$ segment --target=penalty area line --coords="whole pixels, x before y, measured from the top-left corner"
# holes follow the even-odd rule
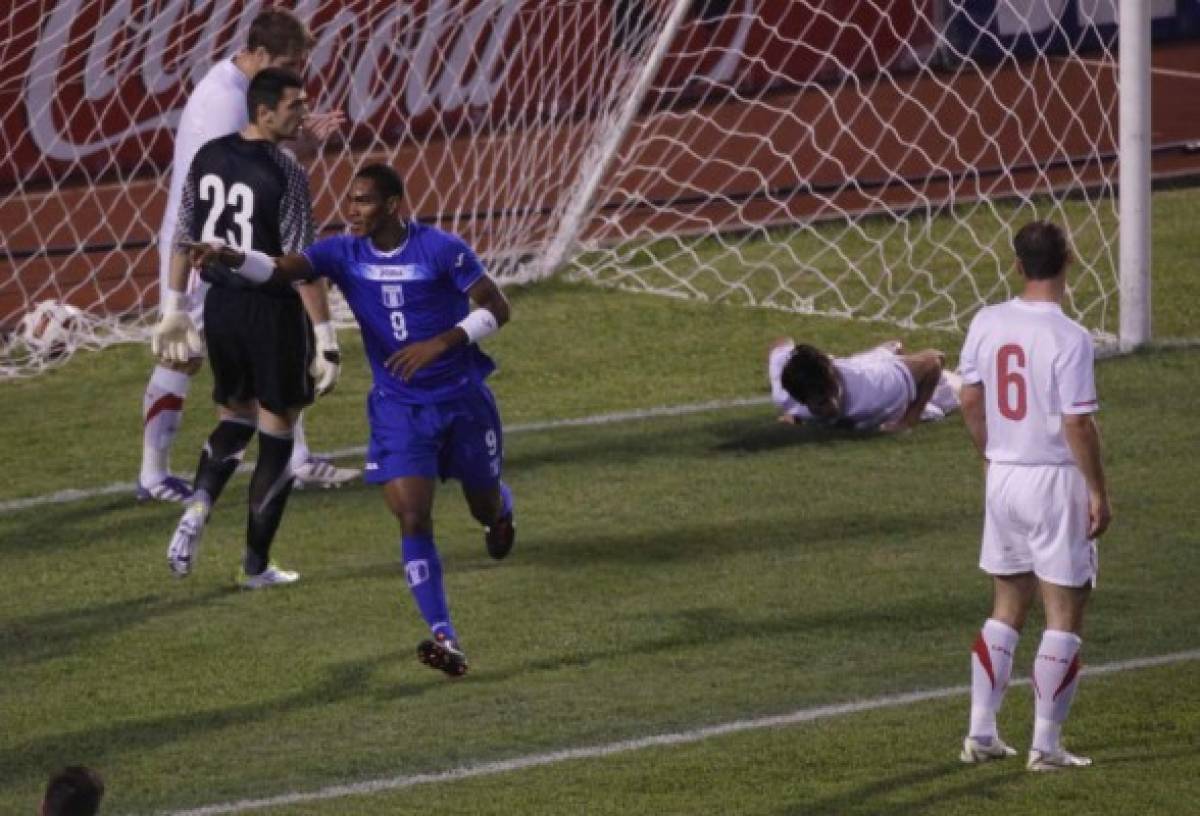
[[[517,423],[505,428],[505,435],[532,433],[568,428],[599,426],[666,417],[677,417],[750,406],[768,405],[770,401],[769,396],[757,396],[620,411],[574,418]],[[91,488],[70,488],[43,495],[0,501],[0,515],[44,505],[61,505],[109,495],[133,494],[138,487],[132,481]],[[366,446],[355,446],[317,454],[323,457],[338,459],[366,455]],[[247,463],[239,467],[238,472],[243,473],[252,469],[252,464]]]
[[[726,735],[758,730],[779,728],[871,711],[902,707],[924,702],[968,695],[971,687],[961,685],[877,697],[802,709],[780,715],[732,721],[683,731],[517,757],[511,759],[467,765],[443,771],[391,777],[332,786],[308,792],[294,792],[266,798],[238,800],[183,810],[163,812],[158,816],[217,816],[401,790],[427,784],[450,782],[501,774],[577,760],[601,758],[649,748],[691,744]],[[1083,668],[1084,676],[1099,676],[1200,660],[1200,649],[1119,661]],[[1018,679],[1009,685],[1028,686],[1028,679]]]

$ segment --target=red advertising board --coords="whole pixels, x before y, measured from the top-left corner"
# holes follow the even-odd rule
[[[621,49],[636,47],[640,24],[670,7],[674,0],[425,0],[380,3],[373,0],[302,0],[294,5],[318,37],[309,69],[316,108],[344,108],[352,125],[351,145],[385,145],[438,128],[449,134],[466,118],[475,127],[536,121],[540,111],[558,106],[580,116],[604,94],[615,73],[596,66],[612,66]],[[171,161],[171,132],[189,90],[214,62],[235,52],[262,0],[29,0],[18,5],[0,29],[0,110],[5,155],[0,158],[0,187],[60,181],[77,176],[93,179],[159,172]],[[894,64],[930,41],[918,10],[930,0],[901,2],[697,0],[663,63],[651,101],[678,102],[721,87],[755,90],[851,73],[865,75]]]

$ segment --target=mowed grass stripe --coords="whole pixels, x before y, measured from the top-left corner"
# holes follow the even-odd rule
[[[505,435],[511,435],[567,428],[597,426],[665,417],[676,417],[770,403],[770,397],[758,396],[684,404],[663,406],[570,418],[520,423],[505,428]],[[132,482],[121,482],[93,488],[68,488],[43,495],[0,502],[0,514],[18,511],[44,505],[61,505],[103,496],[134,492],[138,486]],[[366,446],[354,446],[316,455],[335,459],[366,455]],[[254,462],[246,462],[237,469],[239,473],[251,472]]]
[[[785,727],[883,709],[895,708],[970,694],[969,685],[947,687],[887,695],[866,699],[800,709],[786,714],[733,721],[688,730],[517,757],[512,759],[467,765],[439,772],[397,776],[332,786],[309,792],[293,792],[267,798],[241,800],[163,813],[159,816],[219,816],[394,791],[423,785],[450,782],[508,773],[582,759],[596,759],[656,747],[685,745],[736,733]],[[1082,675],[1097,676],[1178,664],[1200,660],[1200,648],[1175,653],[1124,660],[1083,668]],[[1023,678],[1011,681],[1011,686],[1028,686],[1030,680]]]

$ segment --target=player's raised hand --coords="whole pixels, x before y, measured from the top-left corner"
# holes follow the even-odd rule
[[[311,113],[307,114],[290,147],[297,160],[303,164],[310,162],[319,152],[323,143],[346,122],[345,114],[340,109],[332,111]]]
[[[419,371],[445,353],[448,347],[447,343],[441,335],[429,339],[412,343],[389,356],[384,364],[391,373],[403,380],[408,381]]]
[[[339,109],[329,111],[309,113],[304,119],[303,124],[304,131],[317,141],[324,141],[344,124],[346,120],[344,112]]]
[[[333,391],[340,374],[341,360],[335,329],[330,321],[314,325],[314,335],[316,339],[315,355],[309,372],[315,378],[315,388],[318,396],[323,396]]]

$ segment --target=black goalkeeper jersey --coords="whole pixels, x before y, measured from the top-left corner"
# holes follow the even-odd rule
[[[300,251],[312,243],[314,236],[311,201],[307,176],[294,159],[275,145],[265,140],[245,140],[238,132],[206,142],[196,154],[184,185],[177,233],[199,241],[221,241],[241,251],[257,250],[273,257]],[[201,277],[216,286],[242,288],[251,286],[242,278],[220,267],[204,271]],[[294,292],[290,285],[270,285],[276,294]]]

